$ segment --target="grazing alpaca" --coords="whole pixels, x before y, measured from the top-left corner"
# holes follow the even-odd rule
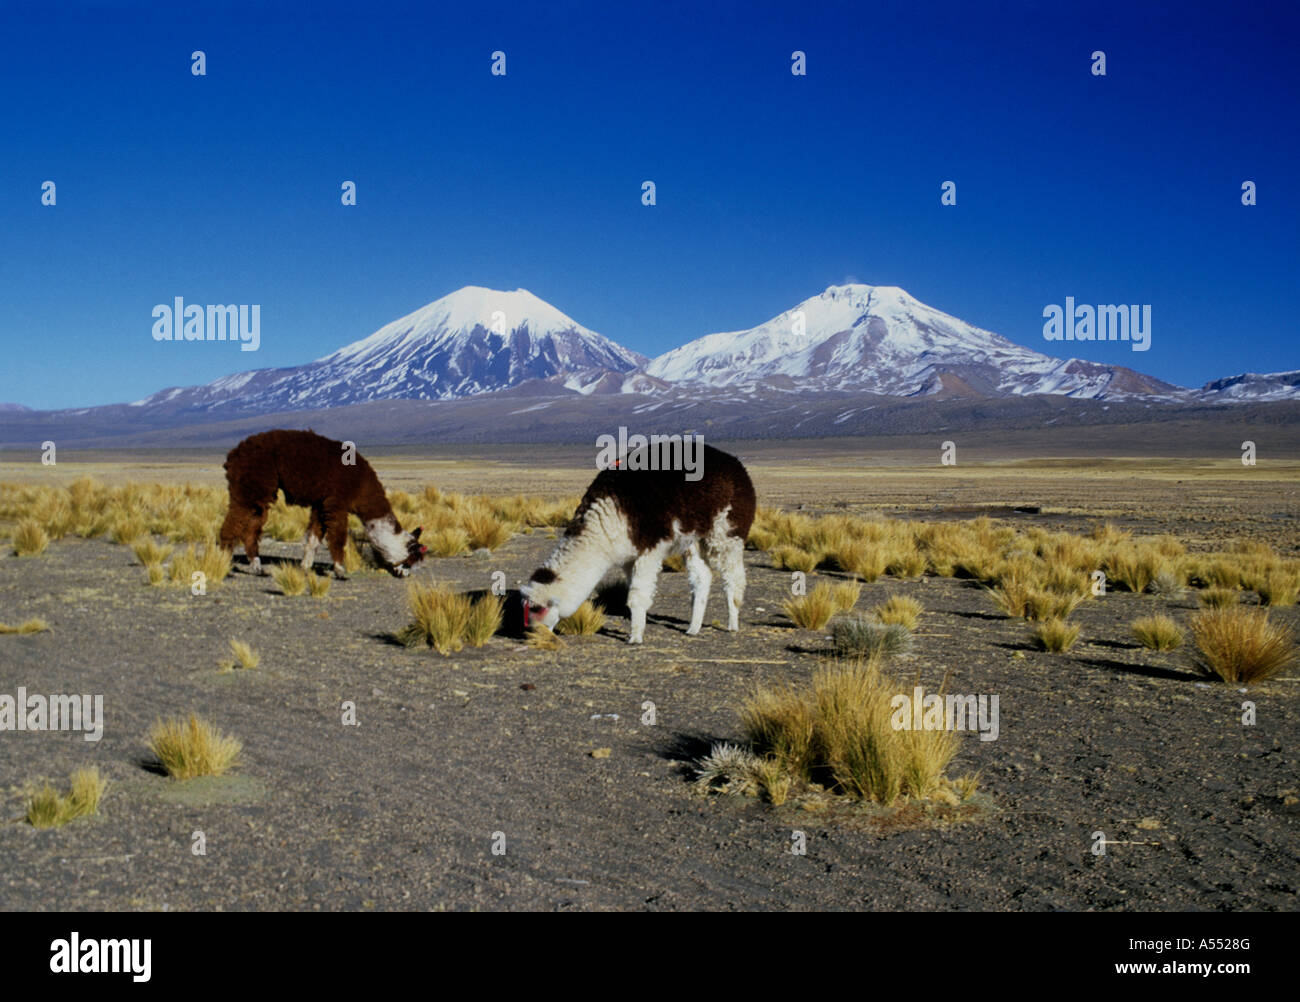
[[[261,531],[278,490],[283,490],[287,504],[309,507],[312,514],[305,538],[304,569],[311,569],[317,544],[324,538],[329,547],[336,578],[346,578],[343,564],[349,513],[358,515],[375,550],[398,576],[404,576],[423,558],[426,548],[418,542],[421,529],[405,533],[394,515],[381,484],[368,462],[353,450],[345,453],[344,443],[325,438],[311,431],[273,430],[248,437],[231,450],[225,463],[229,490],[229,508],[220,533],[220,545],[229,551],[242,542],[255,574],[263,573],[258,550]]]
[[[680,471],[639,469],[640,462],[600,472],[588,489],[555,552],[522,588],[525,626],[534,619],[548,627],[574,613],[612,566],[622,565],[629,579],[628,606],[631,613],[630,643],[642,643],[646,619],[665,556],[685,553],[693,603],[688,635],[700,632],[712,578],[711,567],[722,575],[730,631],[738,630],[738,616],[746,582],[742,550],[756,511],[755,490],[742,464],[733,456],[704,445],[702,479],[688,482]]]

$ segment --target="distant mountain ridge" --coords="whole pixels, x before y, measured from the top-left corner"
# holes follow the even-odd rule
[[[650,360],[581,325],[527,290],[499,291],[470,285],[383,326],[370,335],[305,365],[235,373],[201,386],[167,388],[134,403],[40,412],[14,404],[0,405],[0,443],[28,443],[34,436],[116,441],[206,440],[196,426],[252,427],[278,416],[331,412],[415,415],[418,409],[379,406],[403,402],[437,404],[436,414],[444,433],[461,435],[455,413],[483,426],[463,429],[463,439],[559,434],[565,423],[584,430],[616,413],[654,422],[670,414],[741,426],[756,438],[781,433],[866,434],[899,401],[940,403],[968,401],[989,416],[1037,413],[1034,408],[1004,407],[998,401],[1046,399],[1092,401],[1089,420],[1103,415],[1108,405],[1173,408],[1300,401],[1300,371],[1228,376],[1191,391],[1122,366],[1048,356],[927,306],[896,286],[836,285],[751,329],[705,335]],[[419,431],[393,429],[404,442]],[[513,419],[498,423],[497,410]]]

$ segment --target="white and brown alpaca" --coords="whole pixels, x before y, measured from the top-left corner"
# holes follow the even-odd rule
[[[746,581],[742,550],[756,512],[754,488],[744,467],[735,457],[709,446],[703,446],[703,476],[697,481],[687,481],[680,470],[605,469],[593,480],[556,550],[522,587],[525,626],[535,621],[549,627],[575,612],[611,568],[622,566],[628,578],[628,605],[631,615],[630,643],[642,643],[647,612],[653,600],[664,558],[684,554],[692,592],[692,614],[687,634],[700,632],[714,569],[722,576],[729,630],[737,630]]]
[[[247,437],[230,452],[225,463],[229,490],[229,508],[220,532],[220,545],[229,551],[242,542],[254,574],[262,573],[259,549],[261,531],[278,490],[283,490],[287,504],[308,507],[311,512],[302,564],[306,570],[312,566],[317,545],[323,540],[328,544],[336,577],[345,578],[344,558],[349,514],[357,514],[375,551],[396,575],[405,576],[427,551],[419,542],[421,528],[406,533],[397,521],[378,478],[367,461],[353,450],[345,453],[344,443],[307,431],[274,430]]]

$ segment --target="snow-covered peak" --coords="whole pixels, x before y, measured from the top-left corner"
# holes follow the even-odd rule
[[[420,344],[438,345],[458,339],[464,340],[475,333],[504,342],[511,333],[525,329],[534,339],[557,333],[572,334],[605,347],[617,347],[607,339],[586,328],[527,290],[501,291],[478,286],[466,286],[384,326],[369,336],[345,346],[317,361],[326,364],[347,364],[373,360],[388,353]]]
[[[1042,392],[1085,396],[1176,391],[1173,387],[1118,367],[1050,357],[923,304],[898,286],[835,285],[751,329],[709,334],[654,359],[645,371],[665,381],[741,387],[758,381],[813,389],[856,390],[896,396],[953,392],[1000,395]]]

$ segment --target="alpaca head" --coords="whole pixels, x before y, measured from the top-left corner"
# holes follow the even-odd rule
[[[523,605],[524,628],[539,624],[553,629],[559,620],[572,614],[580,604],[585,595],[573,601],[568,588],[552,569],[544,567],[535,571],[527,582],[520,588]]]
[[[408,575],[413,567],[423,560],[428,548],[418,542],[423,528],[418,526],[412,533],[402,530],[395,517],[390,515],[385,518],[376,519],[366,524],[367,534],[376,552],[396,576],[403,577]]]

